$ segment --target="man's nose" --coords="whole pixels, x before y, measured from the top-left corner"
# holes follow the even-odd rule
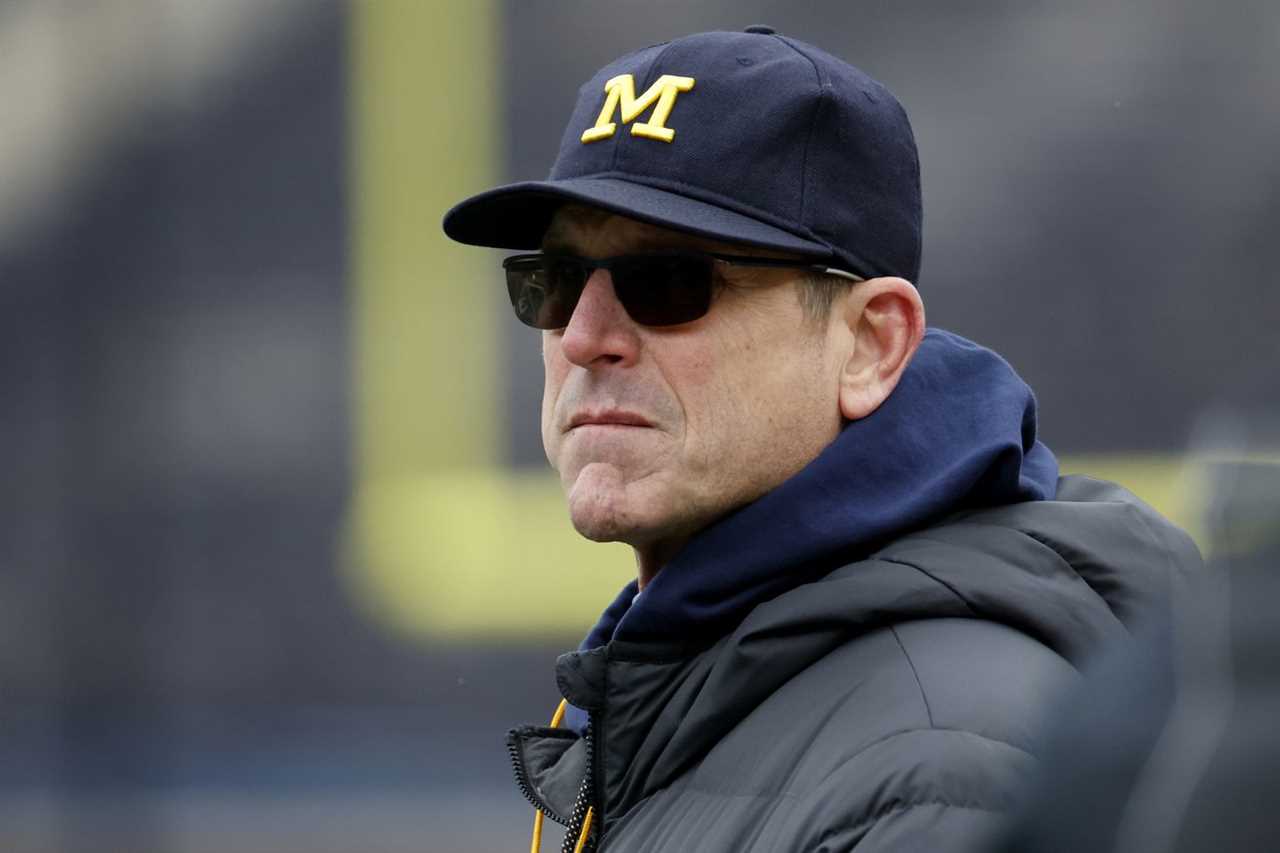
[[[640,341],[637,327],[617,298],[609,271],[597,268],[590,275],[568,324],[562,333],[561,348],[564,355],[573,364],[584,367],[602,363],[627,363],[634,361],[639,350]]]

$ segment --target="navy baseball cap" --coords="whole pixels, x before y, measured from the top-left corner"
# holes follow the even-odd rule
[[[467,244],[521,250],[537,249],[556,209],[567,202],[582,203],[700,236],[800,254],[867,278],[892,274],[915,282],[919,272],[922,216],[918,156],[910,124],[902,106],[886,88],[860,70],[812,46],[758,26],[741,33],[713,32],[691,35],[634,52],[607,65],[582,87],[548,180],[504,185],[464,200],[447,213],[442,224],[448,237]]]

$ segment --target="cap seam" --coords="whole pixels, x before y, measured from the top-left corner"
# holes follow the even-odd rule
[[[802,221],[807,223],[808,179],[809,175],[808,160],[815,129],[818,123],[818,118],[828,99],[829,88],[824,82],[821,71],[816,62],[788,39],[775,33],[776,38],[806,60],[814,70],[818,93],[818,98],[813,110],[804,145],[801,168],[801,193],[799,214]]]

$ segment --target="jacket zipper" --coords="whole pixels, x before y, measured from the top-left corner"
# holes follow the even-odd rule
[[[594,712],[589,712],[587,726],[585,731],[586,771],[575,802],[571,819],[564,837],[561,853],[574,853],[588,812],[596,801],[595,790],[596,762],[595,758],[596,744],[596,725]],[[586,843],[581,849],[582,853],[596,849],[592,839],[599,836],[600,815],[597,808],[593,816],[593,825]]]
[[[522,794],[534,808],[541,812],[549,818],[563,825],[568,823],[567,819],[557,814],[539,800],[534,792],[519,751],[517,734],[513,731],[507,736],[507,747],[517,785]],[[588,744],[588,767],[590,764],[590,744]]]

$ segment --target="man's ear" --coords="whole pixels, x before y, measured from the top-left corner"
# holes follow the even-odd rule
[[[923,338],[925,331],[925,312],[919,293],[910,282],[898,277],[881,277],[852,285],[844,302],[844,320],[852,336],[850,352],[840,376],[839,400],[842,416],[848,420],[856,420],[867,416],[877,409],[892,392]]]

